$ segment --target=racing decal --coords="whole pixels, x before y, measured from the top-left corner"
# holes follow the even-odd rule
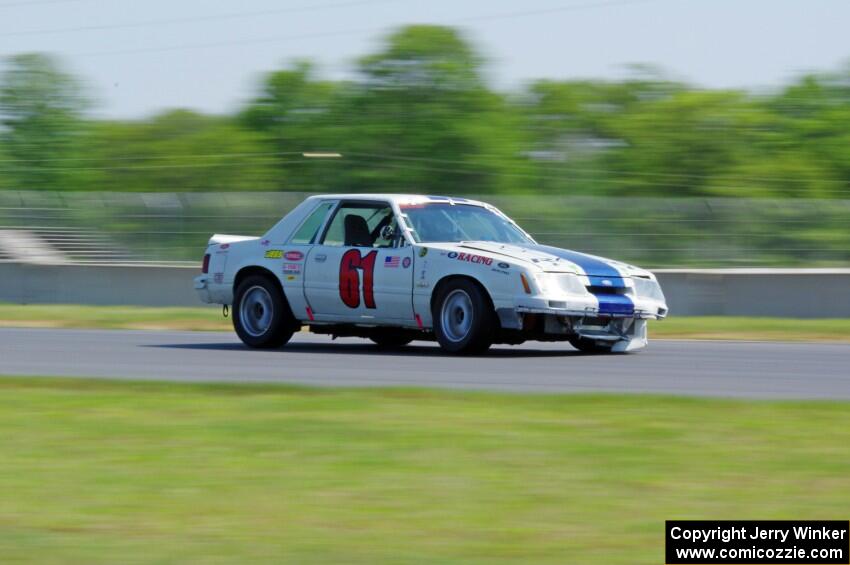
[[[286,251],[283,256],[287,261],[299,261],[303,260],[304,256],[302,252],[298,251]]]
[[[224,243],[226,244],[221,244],[219,247],[220,250],[225,250],[229,249],[230,245],[231,244]]]
[[[340,264],[339,273],[339,288],[340,296],[344,304],[351,308],[358,308],[360,304],[360,270],[363,274],[363,301],[366,308],[372,309],[376,308],[374,297],[374,270],[378,252],[374,250],[361,257],[359,249],[351,249],[343,254]]]
[[[264,257],[267,259],[281,259],[283,256],[283,252],[280,250],[269,250],[265,252]]]
[[[222,272],[218,273],[214,273],[213,278],[214,283],[217,284],[222,284],[224,279],[223,278],[224,274],[225,273]]]
[[[412,263],[412,261],[410,257],[405,257],[402,262],[402,266],[406,269],[410,267]]]
[[[489,267],[492,263],[494,259],[482,256],[463,252],[458,253],[453,251],[448,253],[448,258],[472,263],[477,264],[483,264]]]
[[[270,240],[266,239],[265,239],[261,241],[261,246],[266,247],[267,247],[271,244]]]
[[[285,275],[301,275],[302,265],[297,263],[283,263],[282,273]]]
[[[419,256],[424,258],[428,253],[428,248],[424,247],[419,250]]]
[[[499,264],[498,262],[498,267],[502,269],[509,269],[510,265],[508,263],[500,262]]]
[[[383,265],[386,268],[397,268],[400,263],[400,256],[386,256]]]

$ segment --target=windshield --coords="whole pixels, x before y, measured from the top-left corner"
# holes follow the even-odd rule
[[[417,243],[453,242],[470,241],[486,241],[502,243],[534,243],[507,218],[489,209],[477,205],[441,203],[428,203],[415,205],[401,206],[401,210],[413,232],[413,237]]]

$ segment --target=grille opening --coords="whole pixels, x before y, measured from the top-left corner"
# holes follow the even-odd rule
[[[587,287],[588,291],[593,294],[600,295],[615,295],[624,294],[627,289],[624,287],[595,286],[592,285]]]

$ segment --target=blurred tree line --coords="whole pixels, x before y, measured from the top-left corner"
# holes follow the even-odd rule
[[[482,56],[453,28],[417,25],[404,28],[388,36],[379,52],[358,60],[353,81],[324,81],[307,60],[265,76],[255,97],[233,116],[209,116],[186,110],[170,110],[145,121],[96,120],[86,116],[90,106],[77,80],[48,55],[28,54],[9,57],[0,76],[0,188],[30,190],[197,191],[205,190],[388,191],[463,194],[557,193],[562,195],[795,197],[846,198],[850,195],[850,65],[837,72],[807,75],[777,92],[758,96],[744,91],[695,89],[648,67],[635,67],[628,79],[620,81],[536,81],[517,93],[495,92],[484,80]],[[304,152],[340,152],[341,158],[305,158]]]

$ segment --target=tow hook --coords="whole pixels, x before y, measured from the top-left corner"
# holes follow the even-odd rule
[[[225,304],[222,308],[222,314],[224,318],[228,318],[229,314],[229,306]]]

